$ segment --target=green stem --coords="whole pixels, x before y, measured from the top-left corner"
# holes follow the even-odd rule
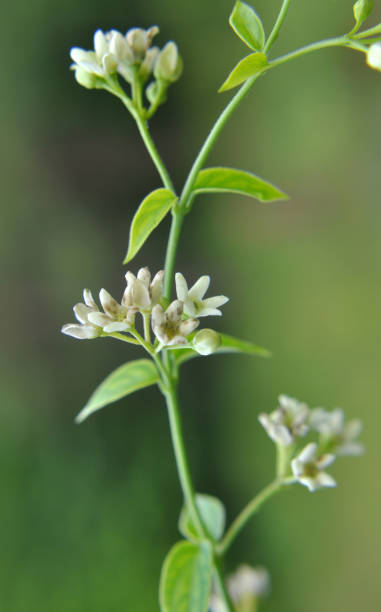
[[[381,24],[377,24],[379,25],[373,27],[369,29],[356,34],[354,37],[359,39],[364,38],[370,37],[374,35],[381,34]]]
[[[256,496],[252,499],[236,518],[231,525],[225,535],[218,548],[218,552],[221,556],[225,554],[232,543],[237,536],[253,515],[258,511],[265,501],[281,489],[284,483],[283,480],[276,479]]]
[[[278,37],[279,33],[287,14],[290,4],[291,0],[283,0],[283,3],[277,19],[273,28],[269,36],[264,49],[264,53],[268,53],[270,49]]]
[[[224,578],[222,570],[220,566],[220,561],[217,559],[215,562],[215,574],[218,588],[220,596],[224,602],[228,612],[234,612],[234,608],[229,595]]]
[[[182,227],[184,215],[181,211],[174,209],[172,213],[172,221],[167,246],[165,261],[164,295],[169,300],[171,299],[171,295],[174,273],[174,269],[178,245]]]
[[[174,192],[174,188],[171,179],[162,159],[161,158],[154,143],[149,131],[147,121],[139,115],[135,117],[138,128],[144,143],[160,176],[162,180],[165,187],[173,192]]]
[[[312,43],[294,51],[286,54],[269,62],[268,68],[273,68],[283,64],[291,60],[302,56],[311,52],[330,47],[339,46],[351,46],[351,40],[347,36],[339,37],[328,39],[314,43]]]
[[[145,341],[151,345],[150,323],[150,320],[151,314],[148,312],[143,314],[144,334]]]
[[[171,434],[178,474],[185,502],[193,522],[197,530],[198,534],[202,537],[207,537],[195,499],[195,493],[185,450],[176,390],[173,384],[166,389],[164,394],[166,399]]]

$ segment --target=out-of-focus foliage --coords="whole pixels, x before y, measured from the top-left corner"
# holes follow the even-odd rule
[[[109,612],[158,610],[157,594],[160,565],[171,545],[177,540],[176,525],[181,503],[162,398],[155,390],[146,390],[107,409],[77,428],[72,420],[97,384],[118,365],[137,355],[133,349],[113,342],[80,343],[59,334],[61,324],[72,319],[71,305],[84,286],[120,292],[123,287],[122,259],[127,247],[129,222],[143,196],[161,185],[126,111],[110,96],[78,87],[68,69],[71,45],[89,48],[93,30],[160,24],[162,41],[176,39],[184,60],[184,74],[153,121],[153,133],[179,186],[207,130],[229,95],[215,92],[242,53],[242,45],[228,27],[231,0],[189,1],[149,0],[114,3],[34,0],[30,3],[10,2],[2,35],[4,45],[1,106],[2,217],[0,246],[6,286],[3,291],[0,435],[0,608],[8,612]],[[294,612],[375,609],[381,595],[378,575],[380,486],[379,335],[381,303],[380,272],[380,76],[366,67],[362,55],[335,49],[306,57],[261,78],[224,133],[209,163],[243,168],[272,180],[293,197],[290,201],[258,206],[238,195],[208,195],[209,206],[197,202],[186,222],[178,266],[190,280],[208,271],[230,299],[219,328],[272,349],[273,360],[253,360],[232,354],[195,360],[184,366],[182,389],[186,437],[199,490],[224,499],[230,520],[250,496],[272,476],[272,447],[256,420],[259,412],[271,410],[280,391],[299,397],[312,405],[341,406],[365,421],[366,456],[334,467],[339,489],[312,495],[301,487],[272,501],[235,544],[228,562],[232,569],[241,561],[270,568],[274,593],[262,609]],[[273,51],[282,52],[319,38],[343,33],[352,27],[352,2],[346,0],[294,1],[283,34]],[[160,268],[168,225],[165,221],[133,263]],[[257,0],[256,7],[268,32],[280,2]],[[381,7],[375,4],[374,22],[381,19]]]

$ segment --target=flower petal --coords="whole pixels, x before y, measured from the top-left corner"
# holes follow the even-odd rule
[[[210,276],[204,275],[199,278],[189,291],[189,295],[194,299],[198,300],[202,300],[202,299],[209,287],[210,283]]]
[[[187,298],[188,294],[188,288],[187,283],[184,277],[181,273],[176,273],[175,278],[176,288],[177,298],[182,301],[185,302]]]
[[[79,322],[83,324],[87,324],[88,322],[88,315],[92,312],[93,312],[92,308],[82,303],[77,303],[73,308],[73,309],[75,316]]]

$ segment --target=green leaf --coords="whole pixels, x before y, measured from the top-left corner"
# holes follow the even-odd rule
[[[213,569],[213,562],[212,551],[210,543],[205,541],[199,546],[182,540],[172,548],[165,559],[161,573],[159,593],[161,612],[207,612],[211,587],[211,580]]]
[[[81,423],[89,416],[96,411],[111,403],[116,401],[142,388],[153,385],[159,381],[158,372],[153,362],[147,359],[141,359],[124,364],[111,373],[96,389],[82,410],[75,419],[76,423]]]
[[[123,263],[126,264],[134,257],[152,232],[164,218],[176,201],[177,197],[173,192],[165,188],[160,188],[150,193],[143,201],[136,212],[131,225],[130,231],[128,251]]]
[[[353,7],[354,18],[355,18],[357,25],[358,29],[362,24],[370,15],[373,9],[373,0],[358,0]]]
[[[231,14],[229,20],[230,25],[243,42],[252,49],[260,51],[263,49],[265,42],[265,34],[261,20],[253,8],[245,3],[237,1]]]
[[[266,349],[249,342],[237,339],[237,338],[224,334],[220,334],[221,338],[221,344],[217,350],[212,355],[227,353],[239,353],[253,356],[270,357],[271,353]],[[175,357],[177,364],[181,364],[195,357],[200,357],[201,355],[191,348],[187,348],[181,349],[177,348],[172,351]],[[191,339],[195,334],[189,337]]]
[[[249,78],[266,70],[268,63],[266,55],[263,53],[258,52],[245,57],[238,63],[229,75],[218,91],[220,93],[236,87],[244,82]]]
[[[226,515],[224,506],[218,498],[212,496],[201,494],[196,494],[196,503],[200,513],[203,523],[207,530],[209,535],[214,541],[218,542],[221,538],[224,532],[225,527]],[[197,530],[193,523],[190,515],[186,506],[184,506],[181,512],[179,520],[179,529],[183,536],[192,541],[198,541],[198,537]]]
[[[287,200],[288,196],[270,183],[267,182],[253,174],[245,171],[228,168],[219,167],[205,169],[200,171],[197,177],[193,188],[196,193],[229,192],[238,193],[252,197],[262,202],[268,202],[280,200]]]

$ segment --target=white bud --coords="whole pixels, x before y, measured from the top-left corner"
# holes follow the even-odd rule
[[[154,72],[155,78],[159,79],[163,79],[170,82],[174,82],[180,77],[182,70],[182,61],[175,43],[171,41],[167,43],[161,51],[157,59]]]
[[[99,29],[95,32],[94,37],[94,48],[96,55],[99,60],[101,60],[103,56],[107,53],[108,53],[108,44],[105,36],[101,29]]]
[[[201,329],[196,335],[193,340],[193,347],[199,354],[204,356],[209,355],[215,352],[219,347],[221,343],[221,339],[220,335],[215,331],[211,329]]]
[[[372,44],[369,48],[367,54],[367,62],[370,67],[377,70],[381,71],[381,42],[379,42]]]

